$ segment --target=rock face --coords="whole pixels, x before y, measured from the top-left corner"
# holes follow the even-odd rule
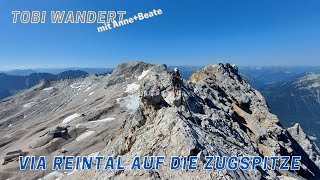
[[[320,168],[320,151],[317,145],[309,139],[309,138],[305,133],[301,127],[300,124],[296,123],[293,127],[288,128],[288,131],[294,140],[301,146],[304,151],[305,152],[309,155],[310,159],[314,161],[319,168]]]
[[[198,170],[192,171],[179,170],[171,171],[168,167],[164,167],[157,171],[105,171],[76,171],[66,174],[62,172],[26,172],[22,175],[17,169],[17,165],[13,162],[5,166],[0,166],[0,175],[5,178],[45,178],[59,177],[65,179],[187,179],[194,177],[201,179],[276,179],[280,177],[312,179],[320,175],[320,171],[303,147],[282,127],[276,116],[269,112],[268,106],[259,92],[250,87],[239,74],[236,66],[228,64],[218,64],[206,67],[192,76],[189,81],[184,79],[178,97],[173,97],[173,92],[169,75],[166,70],[164,65],[154,65],[141,62],[132,62],[119,65],[110,76],[92,76],[84,78],[50,82],[44,82],[1,103],[0,125],[0,159],[7,149],[21,149],[29,152],[29,155],[47,155],[48,159],[54,155],[61,155],[60,150],[64,149],[67,155],[87,155],[91,154],[105,156],[123,156],[123,165],[128,166],[135,156],[198,156],[202,162]],[[302,156],[300,171],[284,172],[258,169],[246,171],[237,170],[209,171],[202,170],[205,156],[252,156],[255,155],[263,156],[282,155],[298,155]],[[45,134],[59,126],[68,126],[68,138],[50,138]],[[169,157],[164,164],[169,164]]]

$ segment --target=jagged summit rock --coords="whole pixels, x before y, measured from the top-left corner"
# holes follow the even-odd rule
[[[301,146],[304,151],[305,152],[309,155],[310,159],[314,161],[319,168],[320,168],[320,151],[318,146],[313,142],[309,138],[305,133],[298,122],[294,126],[287,129],[290,134],[297,143]]]
[[[114,85],[120,82],[124,82],[128,79],[137,77],[142,74],[143,70],[147,70],[154,65],[147,63],[146,63],[139,61],[133,61],[135,62],[130,62],[121,64],[116,67],[113,71],[111,75],[111,77],[108,83],[107,82],[107,86]]]
[[[46,155],[48,160],[55,155],[61,155],[61,149],[66,149],[65,155],[80,155],[123,156],[123,165],[128,165],[136,155],[143,156],[197,156],[203,161],[203,157],[208,155],[243,156],[302,155],[302,161],[301,170],[296,172],[286,172],[257,169],[248,171],[232,171],[228,170],[218,171],[204,171],[200,168],[195,171],[172,171],[167,167],[157,171],[94,171],[75,171],[67,174],[56,171],[46,173],[31,171],[24,172],[23,177],[36,179],[44,176],[45,178],[60,177],[66,179],[175,179],[188,179],[193,176],[202,179],[275,179],[283,176],[297,178],[303,177],[309,179],[320,175],[319,169],[304,150],[281,125],[277,117],[269,111],[267,104],[261,94],[245,82],[239,74],[236,65],[224,64],[210,65],[197,72],[188,80],[183,80],[182,86],[177,98],[173,96],[170,77],[166,70],[165,65],[155,65],[142,62],[132,62],[119,65],[111,74],[103,76],[89,76],[84,78],[70,79],[59,81],[44,82],[9,99],[0,103],[0,158],[4,157],[6,150],[20,149],[29,152],[29,155]],[[17,169],[18,165],[12,162],[0,167],[1,178],[22,178]],[[67,138],[48,138],[47,134],[58,127],[69,126]]]

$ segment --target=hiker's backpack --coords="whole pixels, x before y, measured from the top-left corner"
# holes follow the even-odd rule
[[[179,72],[175,72],[177,73],[173,72],[172,75],[172,81],[176,82],[180,81],[179,80],[178,76],[180,76]]]

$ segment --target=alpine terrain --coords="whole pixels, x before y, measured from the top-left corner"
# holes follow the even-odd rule
[[[320,137],[319,131],[320,125],[320,73],[307,73],[293,81],[285,83],[280,83],[269,85],[263,88],[262,93],[266,98],[270,106],[272,112],[276,114],[284,125],[284,126],[288,127],[293,125],[298,121],[302,127],[306,128],[308,135],[312,135],[311,139],[312,138]]]
[[[19,171],[19,165],[17,161],[5,161],[0,167],[0,175],[1,179],[124,179],[317,179],[320,175],[320,156],[318,147],[306,136],[299,124],[287,130],[282,127],[277,116],[271,113],[263,96],[244,81],[239,74],[236,66],[228,64],[217,64],[208,66],[194,73],[189,80],[183,80],[178,96],[174,98],[170,77],[164,65],[156,65],[140,62],[132,62],[119,65],[111,74],[98,76],[92,75],[81,78],[68,79],[57,81],[43,81],[29,89],[12,96],[0,102],[0,158],[4,159],[9,152],[20,150],[25,154],[32,156],[47,156],[47,171]],[[127,169],[123,171],[100,170],[66,171],[52,171],[52,156],[66,156],[122,156],[124,166],[128,166],[135,156],[163,156],[167,157],[176,156],[198,156],[200,163],[198,170],[181,170],[173,171],[164,165],[159,170],[141,171]],[[202,169],[205,162],[204,156],[257,156],[302,156],[300,171],[280,171],[277,164],[276,170],[264,170],[260,167],[255,170],[242,171],[238,170],[206,171]],[[164,163],[169,165],[169,157]]]
[[[23,75],[25,76],[17,75],[10,75],[3,73],[0,72],[0,100],[10,96],[20,91],[25,89],[30,88],[37,84],[42,80],[61,80],[69,78],[76,78],[86,76],[88,75],[88,72],[77,70],[68,70],[70,71],[65,71],[58,74],[42,73],[33,73],[29,75]],[[17,72],[21,72],[17,70],[18,71],[13,71],[10,73]]]

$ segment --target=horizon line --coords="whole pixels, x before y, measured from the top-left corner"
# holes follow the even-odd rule
[[[40,67],[42,66],[37,67],[23,68],[24,67],[18,68],[4,68],[0,67],[0,72],[7,72],[19,70],[21,71],[32,70],[64,70],[62,69],[70,70],[89,69],[113,69],[117,67],[119,65],[117,65],[113,67],[76,67],[78,66],[62,67],[57,66],[55,67]],[[252,64],[244,65],[240,65],[233,63],[229,63],[230,64],[234,64],[239,67],[320,67],[320,65],[278,65],[274,64],[266,65],[258,65]],[[219,63],[211,63],[213,64],[201,65],[170,65],[172,64],[166,66],[177,66],[184,67],[193,66],[200,67],[204,67],[210,65],[217,64]],[[161,63],[149,63],[152,64],[163,64]],[[223,63],[227,63],[229,62],[221,62]]]

